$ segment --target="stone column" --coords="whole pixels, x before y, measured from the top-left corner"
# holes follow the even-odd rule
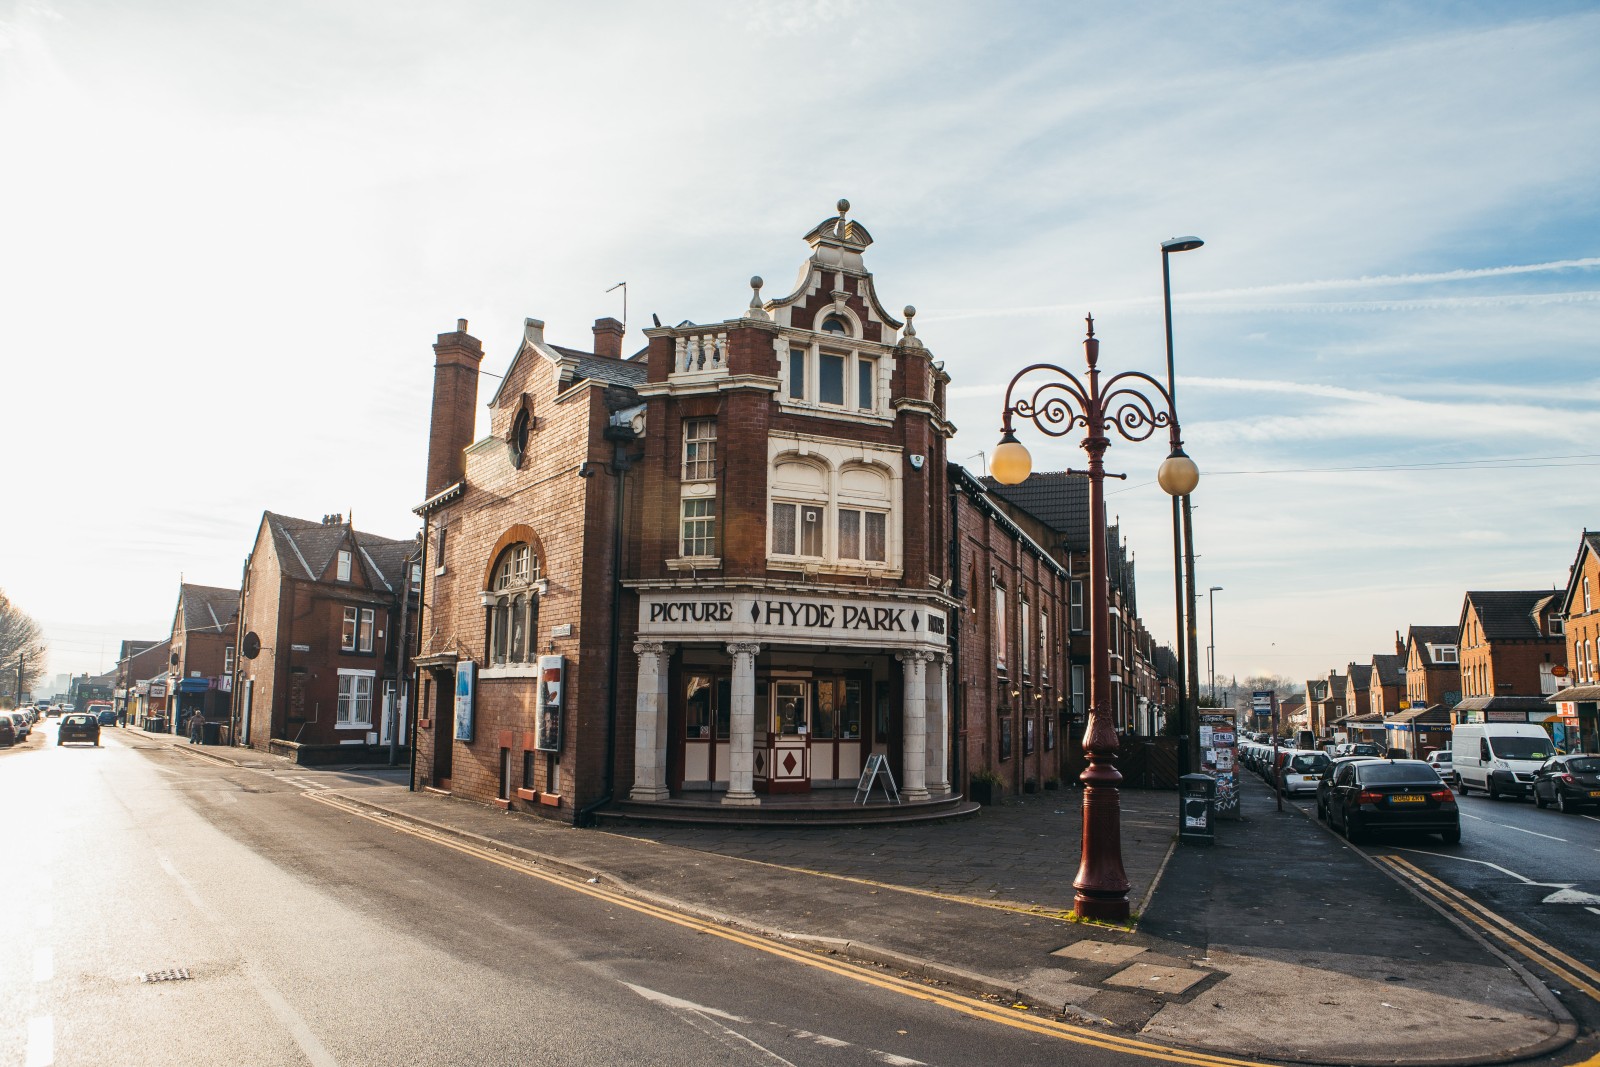
[[[752,806],[761,803],[753,791],[755,692],[755,658],[760,648],[759,644],[751,642],[734,642],[726,646],[732,661],[731,690],[729,786],[722,800],[722,804]]]
[[[638,658],[638,674],[634,752],[634,782],[628,798],[634,801],[659,801],[669,799],[670,793],[666,779],[666,756],[668,740],[668,702],[666,662],[671,653],[671,647],[661,642],[639,641],[632,646]]]
[[[927,789],[932,796],[950,793],[949,770],[950,717],[949,712],[949,653],[936,651],[932,655],[935,668],[929,672],[927,722],[928,749],[927,756]]]
[[[903,737],[902,764],[904,779],[899,792],[904,800],[925,801],[929,796],[927,784],[926,665],[931,653],[920,650],[912,650],[899,654],[904,669]]]

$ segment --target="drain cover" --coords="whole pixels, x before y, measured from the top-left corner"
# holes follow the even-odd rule
[[[187,968],[175,968],[138,974],[138,980],[142,983],[151,983],[189,980],[192,976]]]

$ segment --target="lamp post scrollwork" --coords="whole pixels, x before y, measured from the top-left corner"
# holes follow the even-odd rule
[[[1081,861],[1074,883],[1076,913],[1086,918],[1119,923],[1129,920],[1128,882],[1121,857],[1117,758],[1118,741],[1111,709],[1109,599],[1104,490],[1104,456],[1113,432],[1129,442],[1142,442],[1163,428],[1169,432],[1169,454],[1157,474],[1162,489],[1173,496],[1187,495],[1198,482],[1198,469],[1184,452],[1172,395],[1155,377],[1139,371],[1123,371],[1103,380],[1093,319],[1088,317],[1085,345],[1087,372],[1082,378],[1056,365],[1036,362],[1017,373],[1007,387],[1000,444],[990,460],[991,475],[1004,484],[1019,484],[1031,473],[1031,456],[1014,434],[1014,420],[1028,421],[1049,437],[1062,437],[1079,430],[1088,460],[1090,519],[1089,583],[1091,660],[1089,714],[1083,744],[1088,765],[1080,777],[1084,785]],[[1024,378],[1040,373],[1051,376],[1028,391],[1019,387]]]

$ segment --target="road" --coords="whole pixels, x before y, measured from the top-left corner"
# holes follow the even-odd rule
[[[1449,847],[1432,835],[1395,835],[1368,842],[1362,849],[1546,980],[1588,1030],[1600,1029],[1600,812],[1563,815],[1552,809],[1538,810],[1530,800],[1491,800],[1477,793],[1457,798],[1462,817],[1462,842]],[[1307,794],[1291,802],[1314,817],[1315,799]]]
[[[0,939],[0,1063],[51,1064],[694,1064],[1118,1064],[1169,1063],[1170,1057],[1115,1051],[1093,1036],[1071,1043],[1048,1021],[772,944],[485,855],[472,855],[321,803],[307,794],[328,786],[359,787],[363,777],[267,764],[259,770],[213,764],[128,731],[107,730],[102,748],[56,746],[53,722],[24,745],[0,752],[0,808],[10,817],[0,891],[14,905],[10,935]]]

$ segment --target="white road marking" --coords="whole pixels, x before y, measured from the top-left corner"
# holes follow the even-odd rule
[[[1463,811],[1458,813],[1463,817],[1476,821],[1487,821],[1482,817],[1471,815]]]
[[[736,1043],[757,1051],[767,1061],[787,1067],[798,1067],[774,1051],[731,1028],[713,1020],[724,1019],[749,1024],[751,1020],[629,983],[621,983],[641,997],[667,1009],[684,1022],[709,1036],[722,1039],[726,1043]]]
[[[1600,896],[1575,890],[1570,887],[1565,887],[1545,897],[1542,902],[1548,904],[1600,904]]]
[[[286,1000],[255,962],[246,959],[245,971],[256,991],[287,1031],[314,1067],[337,1067],[337,1062],[322,1044],[303,1019]],[[158,856],[160,866],[179,886],[185,895],[201,914],[221,929],[226,937],[229,929],[222,916],[203,900],[192,885],[166,856]]]
[[[26,1067],[50,1067],[54,1062],[53,1033],[53,1016],[43,1016],[28,1019],[28,1037],[25,1062]]]
[[[1513,830],[1527,834],[1562,843],[1570,843],[1566,839],[1523,829],[1519,827],[1503,824],[1504,828]]]
[[[1600,915],[1600,908],[1592,907],[1588,907],[1585,909],[1597,915]]]
[[[34,959],[34,982],[49,982],[53,977],[53,953],[49,947],[43,947],[35,950]]]
[[[1577,883],[1540,883],[1492,862],[1454,855],[1415,849],[1397,848],[1393,850],[1478,864],[1492,868],[1526,885],[1554,889],[1540,902],[1550,904],[1600,904],[1600,896],[1576,890]]]

